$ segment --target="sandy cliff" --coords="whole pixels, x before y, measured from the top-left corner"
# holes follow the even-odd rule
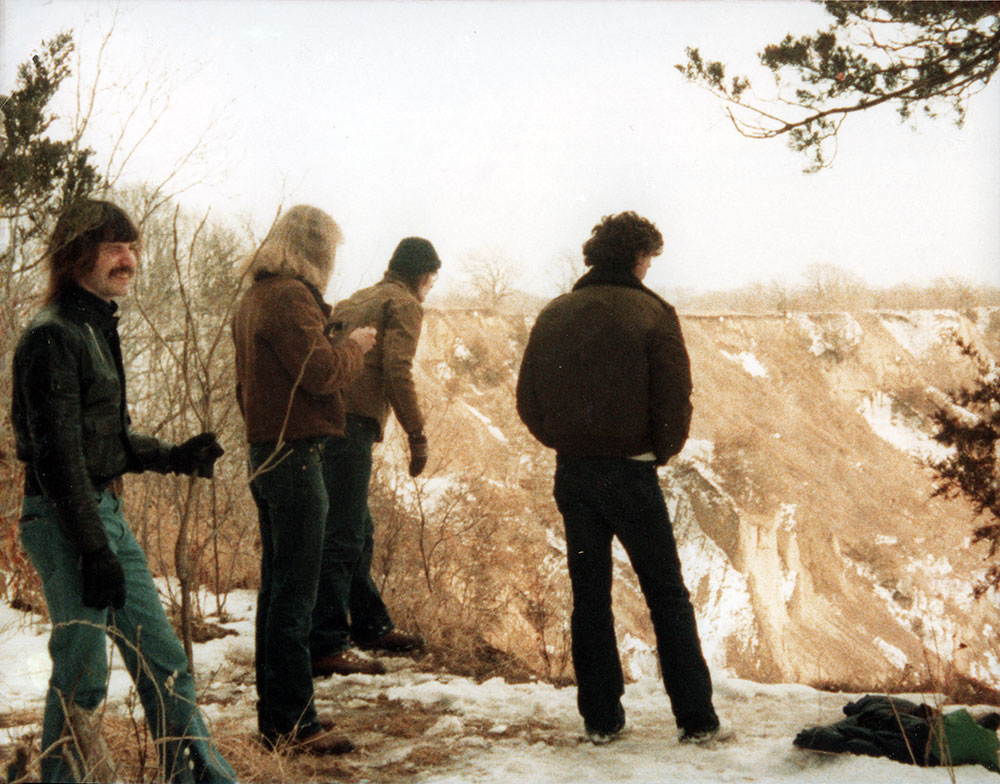
[[[984,567],[985,548],[970,548],[971,509],[964,501],[931,498],[933,477],[920,461],[936,451],[927,417],[935,391],[953,388],[969,378],[972,369],[949,337],[956,332],[1000,358],[1000,311],[936,312],[682,317],[695,383],[693,432],[685,451],[660,473],[681,546],[686,578],[696,603],[705,650],[713,664],[740,676],[764,680],[870,685],[912,682],[957,671],[1000,687],[1000,663],[996,654],[1000,615],[995,599],[972,600],[970,587]],[[515,416],[513,389],[531,318],[487,316],[467,311],[428,311],[419,356],[419,383],[431,404],[429,432],[433,449],[450,457],[438,478],[476,469],[522,509],[516,523],[533,536],[544,528],[554,554],[558,556],[560,525],[550,497],[553,456],[532,440]],[[653,637],[630,569],[621,551],[616,611],[629,652],[625,663],[637,674],[656,664],[647,647]]]

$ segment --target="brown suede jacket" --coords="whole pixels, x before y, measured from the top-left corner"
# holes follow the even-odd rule
[[[619,280],[590,273],[577,284],[575,290],[550,302],[540,313],[532,329],[521,365],[517,387],[517,406],[520,417],[537,439],[561,454],[580,457],[633,457],[652,452],[659,466],[681,450],[688,434],[692,410],[690,365],[675,309],[641,284],[630,272]]]
[[[358,327],[373,326],[378,330],[375,347],[365,356],[363,370],[344,392],[347,413],[373,418],[380,425],[377,440],[381,440],[391,407],[404,431],[409,435],[423,432],[424,420],[418,401],[412,371],[412,365],[422,328],[423,310],[421,303],[408,285],[388,272],[379,283],[359,291],[336,305],[333,316],[335,322],[342,322],[342,330],[346,333]]]
[[[319,436],[344,435],[345,417],[342,390],[360,372],[363,356],[361,348],[354,340],[333,341],[327,334],[330,310],[316,290],[297,277],[267,276],[254,281],[240,301],[231,326],[236,352],[237,399],[247,427],[249,443],[272,443]]]

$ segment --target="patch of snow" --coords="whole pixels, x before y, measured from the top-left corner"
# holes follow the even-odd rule
[[[752,352],[744,351],[737,354],[733,354],[724,350],[719,350],[723,356],[739,365],[751,376],[763,378],[767,378],[768,374],[766,369],[760,362]]]
[[[714,443],[706,439],[701,439],[689,438],[685,444],[677,459],[682,460],[700,460],[706,462],[710,462],[714,454]]]
[[[960,318],[955,311],[942,311],[922,310],[903,313],[891,312],[880,314],[880,320],[883,326],[901,346],[913,357],[922,357],[934,346],[941,343],[946,335],[960,328]]]
[[[564,556],[566,555],[566,544],[564,536],[560,536],[555,532],[546,528],[545,533],[547,542],[552,548],[556,550]]]
[[[682,450],[666,468],[664,474],[668,482],[673,481],[673,465],[685,464],[696,471],[699,475],[713,486],[720,494],[727,496],[724,489],[724,484],[714,470],[712,464],[714,457],[714,442],[704,439],[688,439]]]
[[[890,395],[878,392],[862,399],[857,410],[865,419],[876,434],[885,441],[901,451],[925,461],[937,461],[946,459],[954,450],[939,443],[921,429],[922,421],[916,414],[908,415],[899,409]]]
[[[982,306],[974,309],[975,317],[974,325],[976,329],[982,336],[988,332],[992,318],[992,314],[999,310],[995,307]]]
[[[944,393],[935,387],[928,387],[927,390],[928,397],[937,405],[945,409],[961,423],[969,427],[975,427],[982,422],[982,417],[978,414],[954,402]]]
[[[896,620],[900,627],[916,634],[929,653],[946,662],[955,656],[962,641],[955,617],[949,606],[967,607],[974,600],[967,581],[942,577],[932,580],[926,580],[937,569],[943,572],[944,566],[929,557],[923,561],[916,560],[907,565],[907,572],[920,578],[920,587],[909,577],[899,581],[894,590],[885,587],[869,564],[854,560],[847,556],[842,556],[847,567],[852,569],[869,584],[872,594],[880,600],[882,605]],[[910,597],[911,601],[905,608],[894,598],[897,591]],[[999,681],[986,681],[993,684]]]
[[[0,670],[0,704],[9,710],[19,710],[29,706],[32,701],[37,701],[40,695],[44,697],[51,672],[51,662],[47,650],[49,627],[34,616],[15,610],[3,602],[0,606],[0,641],[2,645],[4,665]]]
[[[796,521],[795,514],[797,510],[797,504],[785,503],[781,505],[778,515],[778,526],[782,529],[788,531],[794,530],[796,526]]]
[[[935,558],[929,556],[918,565],[919,569],[926,574],[932,574],[942,576],[952,574],[954,570],[949,561],[943,556]]]
[[[974,662],[970,668],[970,672],[973,677],[987,683],[995,683],[1000,682],[1000,660],[993,651],[988,650],[984,652],[982,657],[986,662]],[[990,634],[984,634],[982,639],[990,639]]]
[[[782,600],[786,604],[791,601],[798,581],[798,573],[794,570],[783,571],[781,576],[780,593]]]
[[[453,356],[459,360],[468,360],[472,358],[472,354],[466,345],[459,340],[457,340],[453,347]]]
[[[626,633],[619,646],[621,660],[626,677],[636,680],[643,678],[658,678],[660,673],[658,654],[653,648],[640,639]]]
[[[906,665],[908,661],[907,657],[903,651],[884,640],[880,637],[876,637],[873,641],[875,645],[892,665],[899,670],[902,670]]]
[[[453,493],[456,487],[461,487],[462,477],[453,474],[439,476],[435,475],[425,480],[421,478],[419,484],[407,479],[399,483],[395,488],[402,501],[409,507],[414,507],[417,502],[417,489],[419,485],[420,499],[424,512],[428,514],[434,512],[439,504],[448,497],[448,493]]]
[[[502,431],[493,424],[491,420],[475,408],[462,400],[462,405],[475,417],[485,425],[488,431],[495,439],[502,443],[508,443],[508,439]]]
[[[791,601],[798,583],[798,571],[793,568],[789,568],[786,560],[782,558],[779,589],[782,600],[785,604]],[[796,526],[796,518],[797,504],[781,504],[777,517],[776,525],[778,529],[791,533],[793,537]]]
[[[725,553],[697,524],[684,497],[679,495],[670,513],[675,522],[675,533],[686,586],[698,600],[695,604],[696,617],[704,655],[709,664],[718,668],[724,667],[732,643],[749,651],[755,650],[757,645],[757,622],[746,577],[733,567]]]
[[[429,736],[442,735],[456,735],[461,733],[464,728],[464,724],[459,717],[451,715],[446,715],[441,717],[438,721],[426,730],[425,734]]]
[[[837,354],[859,345],[863,336],[863,329],[853,316],[845,313],[820,316],[802,313],[793,316],[793,321],[806,335],[810,342],[810,353],[818,357],[830,354]]]

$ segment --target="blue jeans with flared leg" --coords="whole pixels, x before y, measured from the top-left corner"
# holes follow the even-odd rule
[[[272,444],[253,444],[250,450],[251,467],[256,475],[251,483],[252,495],[257,505],[262,549],[261,576],[256,619],[255,655],[258,701],[258,724],[261,734],[272,740],[307,737],[321,730],[315,709],[309,641],[312,615],[316,599],[328,502],[323,476],[322,454],[325,437],[291,442],[277,454]]]
[[[612,609],[612,539],[617,536],[632,563],[651,615],[664,682],[678,727],[692,732],[716,727],[719,722],[713,709],[710,674],[702,654],[693,608],[683,579],[672,528],[653,463],[628,459],[576,458],[558,456],[554,494],[565,525],[568,561],[573,597],[571,628],[573,661],[578,685],[578,708],[588,728],[604,733],[618,728],[625,717],[620,700],[625,688],[616,642]]]
[[[19,539],[41,579],[52,626],[49,648],[53,666],[43,717],[41,775],[45,782],[74,781],[73,768],[81,769],[84,763],[67,724],[66,708],[72,704],[89,712],[98,707],[105,697],[109,670],[107,635],[113,640],[134,682],[157,747],[163,778],[177,782],[234,782],[235,774],[214,746],[196,702],[195,687],[182,646],[168,620],[142,550],[122,516],[121,501],[107,490],[99,495],[98,511],[111,547],[122,565],[126,582],[126,602],[122,610],[96,609],[82,605],[82,582],[78,553],[57,522],[53,504],[41,494],[24,497]]]
[[[371,418],[348,414],[344,438],[331,437],[324,445],[324,475],[329,501],[321,573],[310,644],[314,658],[337,653],[350,647],[352,639],[359,643],[371,641],[393,629],[393,624],[379,591],[371,577],[374,526],[368,504],[373,445],[378,432],[378,423]]]

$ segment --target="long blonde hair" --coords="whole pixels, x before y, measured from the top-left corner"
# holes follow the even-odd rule
[[[336,249],[342,240],[341,230],[331,216],[318,208],[306,205],[297,205],[292,207],[278,219],[259,248],[239,264],[237,271],[241,276],[246,275],[253,277],[260,273],[269,273],[302,277],[321,290],[325,288],[333,271]]]

